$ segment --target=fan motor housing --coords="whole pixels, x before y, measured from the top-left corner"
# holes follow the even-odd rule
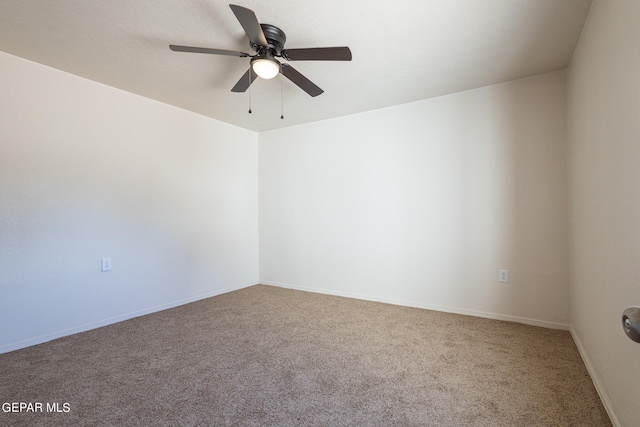
[[[275,56],[280,56],[286,41],[286,36],[284,32],[279,28],[273,25],[269,24],[260,24],[265,37],[269,45],[269,48],[274,51]]]

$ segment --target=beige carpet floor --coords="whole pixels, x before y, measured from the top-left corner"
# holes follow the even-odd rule
[[[0,402],[43,403],[42,412],[0,412],[0,425],[51,426],[463,426],[606,426],[611,425],[569,332],[511,323],[259,285],[13,352],[0,355]],[[59,412],[47,412],[47,404],[55,403]]]

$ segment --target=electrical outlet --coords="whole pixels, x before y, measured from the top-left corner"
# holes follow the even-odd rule
[[[102,258],[101,261],[101,270],[102,272],[111,271],[112,269],[112,265],[111,258],[107,257],[108,258]]]
[[[498,274],[499,282],[506,283],[510,282],[509,281],[509,272],[508,270],[504,270],[500,269]]]

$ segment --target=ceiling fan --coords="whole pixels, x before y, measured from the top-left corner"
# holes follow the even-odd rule
[[[230,7],[249,38],[251,48],[255,51],[254,55],[245,52],[197,47],[174,45],[169,46],[172,51],[211,54],[244,57],[250,57],[250,68],[240,79],[232,89],[232,92],[245,92],[258,76],[267,79],[273,78],[280,73],[313,97],[321,95],[324,91],[288,64],[282,63],[276,58],[280,58],[290,61],[319,60],[332,61],[351,61],[352,55],[349,47],[331,47],[284,49],[287,35],[279,28],[270,24],[260,24],[254,12],[241,6],[230,4]]]

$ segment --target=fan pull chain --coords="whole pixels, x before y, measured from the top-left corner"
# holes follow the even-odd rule
[[[283,92],[284,84],[284,80],[281,76],[281,119],[284,119],[284,113],[283,115],[284,109],[284,97]]]
[[[249,108],[248,113],[251,114],[252,112],[252,108],[251,89],[251,74],[252,68],[250,65],[249,70],[248,76],[249,82]]]

